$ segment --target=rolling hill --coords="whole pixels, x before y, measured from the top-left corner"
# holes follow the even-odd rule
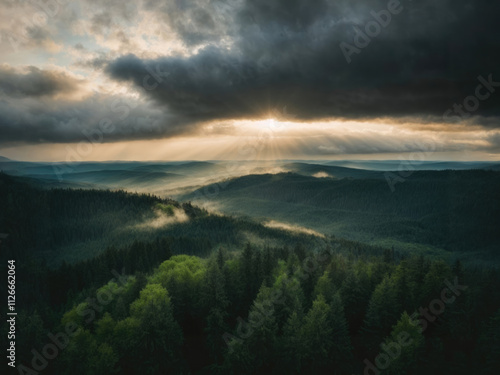
[[[307,176],[310,176],[320,178],[362,178],[385,179],[385,178],[382,172],[336,166],[323,165],[303,163],[297,163],[284,164],[282,168],[287,171]]]
[[[272,219],[313,229],[324,233],[384,246],[394,246],[403,249],[433,252],[443,249],[453,252],[475,252],[484,251],[499,254],[500,236],[498,230],[500,222],[500,173],[492,171],[472,170],[468,171],[420,171],[411,175],[392,192],[384,178],[320,178],[294,173],[243,176],[196,190],[179,198],[228,214],[248,215],[261,220]],[[317,169],[314,165],[308,173],[316,173]],[[304,168],[300,165],[300,172],[304,173]]]
[[[219,246],[240,249],[250,240],[261,245],[293,245],[299,241],[314,248],[319,243],[324,244],[327,240],[324,236],[262,225],[252,220],[212,214],[189,203],[182,203],[169,199],[164,199],[148,194],[134,194],[123,191],[111,191],[91,189],[40,189],[39,180],[21,177],[12,177],[0,172],[0,196],[5,198],[0,200],[0,233],[9,233],[9,240],[14,246],[12,250],[17,257],[25,256],[34,259],[44,259],[50,266],[56,266],[64,262],[71,263],[95,257],[110,246],[126,246],[138,241],[150,241],[160,237],[170,238],[172,251],[187,254],[206,255]]]

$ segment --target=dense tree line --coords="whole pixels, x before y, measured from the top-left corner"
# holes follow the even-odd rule
[[[378,358],[381,353],[396,353],[384,370],[387,374],[438,374],[447,373],[468,374],[479,369],[483,374],[497,373],[499,344],[500,278],[495,269],[469,268],[458,262],[452,265],[420,256],[400,259],[346,251],[342,246],[313,250],[299,244],[293,247],[258,247],[249,243],[239,251],[221,248],[205,258],[187,255],[171,255],[168,240],[142,245],[152,253],[147,256],[138,244],[124,249],[125,253],[135,251],[150,262],[132,274],[114,277],[104,268],[123,265],[124,260],[116,257],[121,250],[111,249],[98,259],[71,266],[65,265],[55,273],[69,284],[65,307],[59,309],[55,305],[39,303],[34,311],[24,317],[20,343],[22,363],[29,367],[32,347],[41,350],[48,341],[46,332],[61,332],[68,323],[75,323],[79,329],[68,345],[44,371],[49,374],[162,374],[166,373],[277,374],[341,374],[362,373],[367,363],[384,367]],[[98,287],[83,289],[68,275],[95,269],[96,277],[104,273],[111,280]],[[446,297],[454,302],[444,304],[443,312],[436,301]],[[60,320],[46,321],[44,309]],[[456,284],[465,287],[455,293],[449,288]],[[394,346],[405,336],[408,345]],[[102,296],[107,296],[104,302],[98,302]],[[107,266],[99,269],[99,262]]]
[[[18,259],[18,311],[17,356],[18,374],[76,374],[347,374],[379,371],[390,374],[496,373],[500,362],[500,278],[497,267],[479,267],[416,256],[405,256],[393,248],[386,249],[333,237],[317,238],[263,227],[251,221],[209,214],[193,206],[150,196],[113,192],[70,190],[41,191],[1,175],[0,190],[9,194],[13,203],[1,203],[9,213],[0,215],[1,224],[10,236],[0,243],[3,261],[12,257]],[[176,224],[163,232],[149,231],[142,237],[130,234],[135,240],[108,246],[78,262],[66,261],[56,267],[47,265],[35,234],[39,227],[36,221],[30,222],[30,214],[41,220],[50,212],[52,232],[57,236],[57,223],[70,222],[80,217],[83,227],[96,215],[117,211],[135,221],[157,207],[169,216],[179,208],[190,218],[187,222]],[[58,342],[58,355],[50,356],[44,348]],[[65,233],[77,232],[79,228],[61,225]],[[243,232],[253,233],[255,241],[246,241]],[[0,327],[6,333],[7,327],[4,320]],[[44,362],[42,371],[33,367]],[[29,222],[35,227],[17,226]],[[17,206],[17,216],[9,216]],[[29,253],[39,250],[39,258]]]

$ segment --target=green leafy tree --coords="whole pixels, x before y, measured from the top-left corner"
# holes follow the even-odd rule
[[[140,294],[140,298],[131,305],[131,316],[140,322],[140,329],[139,333],[142,346],[139,350],[139,361],[144,364],[144,373],[149,373],[153,374],[171,371],[177,368],[179,359],[180,349],[183,339],[181,328],[174,318],[170,301],[167,290],[159,284],[149,284]]]
[[[99,343],[93,335],[87,330],[80,330],[71,340],[68,346],[64,351],[60,360],[57,364],[58,368],[57,373],[65,375],[67,374],[84,375],[103,375],[117,373],[116,365],[118,360],[118,356],[110,345],[106,343]]]

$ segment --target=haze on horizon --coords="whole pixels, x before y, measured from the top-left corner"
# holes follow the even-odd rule
[[[1,0],[0,34],[0,155],[14,159],[36,161],[66,161],[76,152],[79,160],[160,160],[397,159],[422,154],[426,160],[500,160],[500,82],[497,16],[500,6],[499,2],[463,0],[459,5],[448,0],[399,1],[296,0],[229,0],[101,2],[95,0],[34,2]],[[386,21],[364,47],[346,57],[345,45],[356,46],[355,38],[377,19]]]

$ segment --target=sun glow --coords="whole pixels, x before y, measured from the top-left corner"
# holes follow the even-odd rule
[[[465,129],[456,128],[454,132],[436,131],[440,124],[396,124],[390,121],[344,121],[337,119],[313,122],[288,121],[273,116],[259,119],[229,120],[207,122],[194,129],[191,134],[170,138],[93,144],[91,154],[81,155],[81,160],[225,160],[229,159],[253,161],[260,160],[295,159],[344,159],[385,158],[400,159],[403,155],[422,151],[424,147],[431,145],[432,154],[428,158],[437,158],[446,149],[453,149],[455,154],[445,154],[444,158],[478,159],[485,160],[491,159],[491,155],[464,152],[469,146],[487,144],[492,132],[469,132]],[[36,155],[39,160],[52,161],[64,161],[70,157],[67,150],[78,150],[77,144],[47,144],[45,145],[24,145],[4,149],[3,154],[14,159],[29,159],[29,155]]]

